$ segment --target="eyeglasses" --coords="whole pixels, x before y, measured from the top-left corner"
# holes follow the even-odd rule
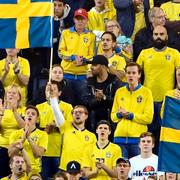
[[[73,111],[73,114],[81,114],[85,113],[85,111]]]
[[[110,26],[106,26],[106,28],[110,28],[119,27],[116,25],[108,25]]]
[[[155,18],[160,19],[165,19],[165,16],[154,16]]]

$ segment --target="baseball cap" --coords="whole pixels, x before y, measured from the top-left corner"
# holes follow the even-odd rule
[[[80,16],[84,18],[88,19],[88,13],[85,9],[81,8],[79,9],[77,9],[74,14],[74,17]]]
[[[66,171],[69,173],[79,173],[81,169],[81,166],[79,162],[75,161],[71,161],[67,164]]]
[[[108,67],[108,60],[105,56],[101,55],[97,55],[93,57],[92,61],[90,61],[87,63],[94,65],[100,64],[101,65],[106,65],[104,66]]]
[[[122,157],[118,159],[117,158],[116,164],[120,164],[118,163],[123,162],[130,164],[128,165],[131,166],[130,161],[127,159],[123,157]]]

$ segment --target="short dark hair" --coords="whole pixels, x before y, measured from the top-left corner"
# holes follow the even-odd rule
[[[97,128],[102,124],[106,124],[109,128],[110,132],[111,130],[111,125],[109,121],[105,120],[101,120],[97,123],[97,127],[95,128]]]
[[[37,117],[39,117],[39,111],[36,107],[32,105],[28,105],[26,108],[26,112],[28,109],[34,109],[37,113]]]
[[[101,39],[105,34],[109,34],[111,37],[113,42],[116,42],[116,37],[114,33],[109,31],[105,31],[101,36]]]
[[[136,66],[138,69],[138,73],[141,74],[142,70],[141,66],[135,62],[131,62],[127,63],[127,64],[125,68],[125,71],[127,71],[127,67],[129,67]]]
[[[140,139],[145,137],[149,137],[148,136],[152,138],[153,145],[154,143],[155,145],[155,140],[154,135],[150,132],[143,132],[142,134],[141,132]]]

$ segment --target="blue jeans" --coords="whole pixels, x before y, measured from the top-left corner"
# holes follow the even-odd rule
[[[138,145],[138,141],[137,143],[131,143],[133,144],[129,143],[127,144],[119,142],[118,143],[118,138],[114,138],[113,142],[121,147],[122,153],[122,157],[124,157],[128,159],[135,156],[140,154],[140,149]]]
[[[50,180],[54,175],[55,174],[59,171],[59,170],[58,166],[59,168],[60,157],[42,157],[42,174],[43,180]]]
[[[86,97],[88,96],[87,93],[88,95],[87,82],[85,76],[83,77],[85,78],[76,79],[72,79],[66,78],[66,77],[65,75],[66,82],[67,80],[68,85],[70,88],[69,96],[71,97],[72,104],[73,106],[78,105],[86,105],[87,103]]]

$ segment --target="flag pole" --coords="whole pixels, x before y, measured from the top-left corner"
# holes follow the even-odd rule
[[[53,26],[54,12],[54,5],[52,5],[51,10],[51,21],[50,19],[51,23],[50,22],[51,26],[51,35],[50,39],[51,43],[50,41],[51,46],[50,57],[50,63],[49,74],[49,78],[48,82],[50,83],[51,79],[51,75],[53,60]],[[51,0],[51,3],[53,3],[53,0]]]

